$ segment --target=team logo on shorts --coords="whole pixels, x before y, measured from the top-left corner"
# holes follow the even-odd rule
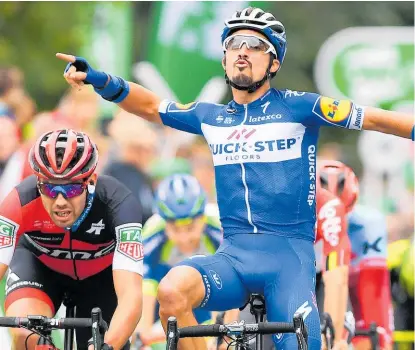
[[[321,97],[320,102],[320,107],[323,117],[327,120],[334,123],[339,123],[343,121],[349,117],[351,113],[352,107],[352,103],[347,100],[336,100],[331,98],[325,97]]]
[[[19,227],[19,225],[18,225],[12,221],[2,216],[0,216],[0,249],[12,246],[17,232]]]
[[[219,290],[222,289],[222,281],[219,275],[219,274],[212,270],[209,270],[209,272],[216,286]]]
[[[122,225],[116,227],[117,243],[117,249],[120,253],[133,260],[136,261],[142,260],[144,256],[144,250],[141,238],[141,234],[142,228],[141,224],[136,223],[132,224],[128,224]]]

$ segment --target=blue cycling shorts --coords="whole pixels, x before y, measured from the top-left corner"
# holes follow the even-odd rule
[[[321,346],[319,315],[315,295],[315,279],[316,275],[314,250],[312,241],[295,238],[287,238],[282,236],[261,234],[235,234],[224,239],[221,245],[215,254],[210,256],[194,256],[178,264],[192,267],[199,271],[205,286],[205,295],[199,307],[213,311],[222,311],[242,307],[252,293],[259,293],[265,295],[267,318],[269,322],[292,322],[294,312],[302,312],[308,331],[308,342],[310,350],[320,350]],[[297,348],[297,340],[295,334],[286,333],[274,335],[273,339],[277,349],[291,350]]]

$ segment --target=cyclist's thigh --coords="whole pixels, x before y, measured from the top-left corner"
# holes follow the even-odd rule
[[[117,298],[113,282],[112,267],[109,267],[101,272],[82,281],[74,281],[73,285],[74,293],[74,301],[76,305],[76,317],[85,318],[91,318],[91,311],[94,307],[98,307],[101,309],[103,318],[107,323],[109,325],[117,305]],[[87,350],[87,343],[92,335],[90,329],[79,329],[76,331],[77,347],[78,350]],[[122,350],[128,350],[130,347],[128,342],[123,348]]]
[[[42,315],[48,317],[53,317],[61,302],[60,292],[59,287],[61,276],[44,265],[30,252],[23,248],[18,246],[15,251],[13,258],[9,267],[6,283],[5,315],[11,317],[25,317],[28,315]],[[24,329],[15,328],[11,330],[14,346],[19,349],[24,348],[26,339],[32,332]],[[34,348],[38,339],[38,335],[31,335],[28,341],[28,348]]]
[[[18,246],[15,251],[11,262],[9,268],[6,281],[6,292],[5,305],[6,313],[11,316],[14,314],[18,316],[20,307],[22,307],[20,315],[27,315],[27,307],[33,306],[45,312],[45,316],[53,316],[60,306],[63,294],[62,282],[66,277],[50,269],[36,258],[30,251],[22,247]]]
[[[232,263],[232,258],[226,255],[223,248],[222,251],[209,256],[195,256],[185,260],[178,264],[178,266],[190,266],[197,270],[201,275],[205,290],[205,294],[199,306],[201,309],[216,311],[224,311],[242,306],[248,298],[248,293],[241,280]]]
[[[320,329],[320,323],[315,294],[315,273],[313,242],[299,239],[290,238],[283,244],[287,245],[283,251],[284,255],[280,257],[279,276],[273,281],[267,281],[264,292],[266,301],[267,315],[268,321],[273,322],[292,322],[293,316],[296,312],[302,313],[308,330],[308,342],[310,350],[320,350],[321,346]],[[292,333],[274,335],[274,342],[278,350],[286,350],[297,349],[298,345],[296,335]]]

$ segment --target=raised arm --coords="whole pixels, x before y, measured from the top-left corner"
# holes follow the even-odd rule
[[[156,94],[145,88],[132,82],[126,82],[121,78],[110,75],[92,68],[85,59],[71,55],[61,53],[57,53],[56,57],[68,63],[64,73],[64,77],[70,86],[79,89],[85,84],[90,84],[94,87],[95,91],[105,99],[119,104],[119,106],[128,112],[135,114],[151,122],[162,123],[159,113],[159,108],[161,100]]]
[[[414,139],[413,131],[414,123],[414,116],[410,114],[406,113],[385,110],[377,108],[371,107],[365,107],[365,116],[363,122],[363,129],[372,130],[395,135],[406,138],[410,138]]]

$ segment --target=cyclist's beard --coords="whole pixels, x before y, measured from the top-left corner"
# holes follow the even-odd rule
[[[238,75],[234,76],[233,75],[232,82],[238,86],[247,87],[251,85],[252,85],[253,81],[252,77],[250,77],[241,72]]]

